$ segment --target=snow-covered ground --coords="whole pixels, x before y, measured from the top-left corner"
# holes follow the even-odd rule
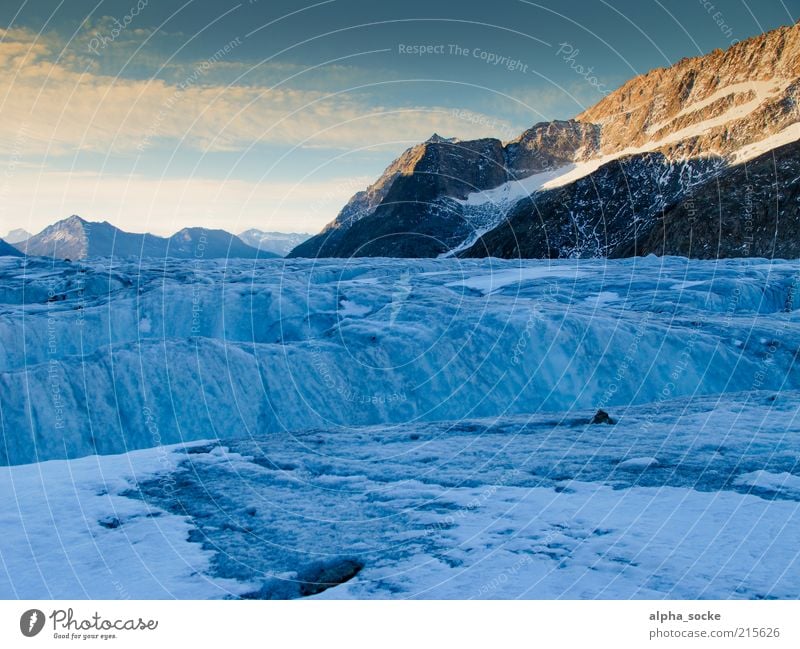
[[[109,266],[102,260],[77,263],[0,259],[0,465],[0,593],[0,597],[318,597],[601,598],[800,597],[800,421],[800,372],[794,363],[800,346],[800,263],[758,260],[706,262],[652,258],[613,261],[379,260],[166,261]],[[588,424],[599,407],[608,412],[614,424]]]
[[[800,427],[797,392],[743,394],[679,400],[612,410],[616,425],[588,424],[592,412],[296,433],[277,432],[237,441],[215,442],[5,468],[0,473],[4,498],[0,503],[0,597],[160,597],[507,598],[797,598],[800,593],[800,490]]]

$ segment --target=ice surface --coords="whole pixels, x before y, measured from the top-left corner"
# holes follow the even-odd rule
[[[611,410],[616,426],[588,424],[593,411],[382,427],[268,433],[251,438],[3,468],[0,476],[5,497],[0,503],[0,597],[128,597],[517,598],[797,598],[800,593],[800,493],[795,489],[800,471],[800,427],[797,392],[754,392],[736,395],[686,398]]]
[[[0,491],[3,495],[0,511],[0,598],[48,599],[55,598],[130,599],[153,598],[206,598],[246,592],[253,585],[209,576],[213,553],[186,541],[193,527],[190,519],[161,510],[141,501],[119,495],[134,487],[136,480],[154,479],[175,469],[179,459],[175,453],[162,448],[116,456],[82,458],[68,462],[56,461],[0,470]]]
[[[635,457],[637,458],[632,458],[622,461],[617,467],[624,470],[642,470],[659,464],[658,459],[653,457]]]
[[[284,260],[251,262],[75,263],[13,259],[0,261],[0,455],[0,488],[0,597],[497,598],[797,598],[800,594],[800,479],[799,262],[755,260],[704,262],[650,257],[617,261],[387,260]],[[606,410],[616,424],[591,424],[598,409]]]
[[[543,265],[535,267],[520,268],[491,272],[484,275],[474,275],[462,280],[445,284],[449,287],[457,287],[461,286],[469,288],[487,295],[506,287],[526,281],[535,280],[575,280],[585,275],[576,268],[570,267],[557,267]]]
[[[800,477],[787,472],[783,472],[778,474],[763,470],[758,470],[751,473],[745,474],[738,477],[736,482],[741,485],[750,486],[756,489],[777,494],[786,494],[796,498],[800,497]]]
[[[653,257],[614,261],[407,260],[168,261],[109,266],[102,261],[74,263],[8,259],[0,262],[0,411],[2,465],[110,453],[199,439],[244,437],[317,427],[331,429],[380,424],[402,426],[421,422],[655,403],[683,396],[800,388],[800,367],[794,362],[800,343],[798,319],[800,263],[759,260],[705,262]]]

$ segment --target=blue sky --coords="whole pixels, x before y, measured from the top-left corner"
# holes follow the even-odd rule
[[[598,0],[569,3],[541,0],[358,2],[354,1],[190,0],[11,0],[0,5],[0,141],[0,234],[17,226],[33,231],[73,213],[136,231],[172,232],[186,225],[314,232],[331,219],[349,196],[375,178],[402,150],[434,133],[465,138],[493,135],[508,140],[538,121],[572,117],[635,75],[739,41],[800,18],[800,0]]]

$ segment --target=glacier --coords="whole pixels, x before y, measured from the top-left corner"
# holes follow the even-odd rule
[[[615,426],[587,424],[591,411],[406,425],[395,428],[375,426],[272,433],[230,441],[208,441],[0,469],[0,485],[6,497],[0,503],[0,596],[7,598],[276,598],[639,599],[797,598],[800,593],[800,521],[798,392],[756,392],[688,398],[615,410]]]
[[[0,598],[795,598],[800,596],[800,485],[800,373],[795,362],[800,346],[800,262],[758,259],[709,261],[650,257],[621,260],[375,259],[329,260],[88,260],[0,259],[0,486]],[[614,423],[590,423],[601,408]]]
[[[3,443],[0,447],[0,465],[113,453],[201,439],[246,437],[267,432],[493,417],[650,403],[684,396],[800,388],[800,372],[793,361],[800,346],[797,312],[800,263],[744,259],[707,262],[652,257],[623,260],[400,260],[132,261],[126,265],[102,260],[74,263],[29,258],[0,260],[0,396]]]

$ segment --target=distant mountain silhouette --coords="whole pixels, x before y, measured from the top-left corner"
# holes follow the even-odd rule
[[[88,222],[75,214],[48,227],[18,245],[19,249],[27,254],[65,259],[81,259],[91,257],[160,257],[209,259],[214,258],[270,258],[278,255],[248,246],[236,236],[223,230],[196,227],[186,228],[169,237],[161,237],[156,235],[126,232],[106,222]]]
[[[3,239],[8,243],[14,245],[18,243],[22,242],[30,238],[33,235],[25,229],[18,228],[16,229],[12,229]]]
[[[23,253],[13,246],[8,243],[4,240],[0,238],[0,257],[5,256],[23,256]]]
[[[281,256],[285,256],[293,249],[311,237],[313,235],[306,233],[296,233],[268,232],[253,228],[240,233],[239,238],[247,244],[262,251],[271,252]]]

